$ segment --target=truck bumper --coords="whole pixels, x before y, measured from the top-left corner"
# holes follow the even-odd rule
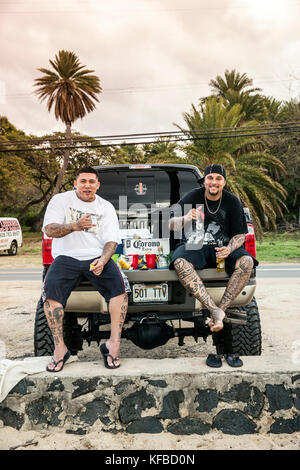
[[[71,294],[68,300],[65,310],[66,312],[89,313],[97,312],[107,314],[108,310],[108,306],[104,298],[87,282],[82,282]],[[199,311],[204,308],[201,303],[186,291],[184,300],[177,303],[173,295],[173,300],[166,303],[146,303],[134,304],[129,297],[128,313],[147,312],[158,310],[162,312],[191,311]],[[166,282],[175,289],[179,284],[178,278],[175,271],[166,269],[157,269],[145,271],[134,270],[124,271],[131,285],[134,283],[155,283]],[[226,272],[218,272],[214,269],[205,269],[198,272],[209,294],[217,305],[219,303],[226,288],[229,278]],[[248,283],[232,303],[231,307],[245,306],[251,301],[255,293],[256,283],[255,272],[253,272]]]

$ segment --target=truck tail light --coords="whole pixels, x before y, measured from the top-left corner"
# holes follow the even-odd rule
[[[256,257],[256,246],[255,233],[253,224],[249,223],[248,224],[248,234],[246,234],[245,239],[245,249],[254,257]]]
[[[49,266],[53,262],[53,258],[51,253],[52,243],[52,238],[47,237],[43,232],[42,241],[42,257],[43,265],[45,266]]]

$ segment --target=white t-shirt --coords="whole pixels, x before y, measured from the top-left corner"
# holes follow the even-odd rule
[[[42,229],[44,233],[46,225],[53,223],[66,224],[75,222],[83,216],[87,214],[91,214],[91,222],[97,226],[79,231],[75,231],[61,238],[53,238],[52,245],[52,254],[53,258],[62,255],[69,256],[79,260],[85,260],[100,257],[103,251],[104,245],[108,242],[112,242],[121,243],[118,220],[116,212],[112,204],[106,200],[96,195],[94,202],[85,202],[79,199],[74,190],[54,195],[47,206]]]

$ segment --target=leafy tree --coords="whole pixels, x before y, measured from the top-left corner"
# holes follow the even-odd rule
[[[286,204],[288,208],[288,213],[284,214],[283,223],[290,222],[299,224],[300,210],[300,139],[298,133],[283,133],[272,135],[264,136],[265,145],[269,148],[271,153],[276,154],[286,168],[286,174],[282,176],[280,181],[287,191],[287,195]],[[281,122],[282,130],[290,130],[293,122],[299,123],[300,119],[300,102],[296,100],[291,100],[281,103],[276,117],[277,122]]]
[[[0,180],[0,210],[3,215],[12,216],[16,216],[24,204],[28,197],[36,197],[35,189],[31,187],[32,174],[24,158],[26,152],[19,153],[17,151],[16,141],[21,141],[25,144],[21,146],[25,148],[28,137],[24,132],[19,130],[12,124],[8,120],[5,116],[0,116]]]
[[[183,114],[187,129],[181,129],[191,138],[191,144],[185,147],[186,155],[185,163],[195,164],[203,171],[207,165],[214,162],[224,165],[227,171],[227,188],[240,198],[244,206],[249,207],[255,224],[257,235],[261,239],[263,227],[276,230],[276,216],[283,216],[284,200],[287,194],[282,185],[271,176],[276,168],[277,174],[281,176],[285,174],[285,167],[280,160],[256,143],[255,137],[236,136],[236,128],[240,132],[245,124],[240,124],[243,119],[243,113],[241,105],[237,104],[230,108],[223,98],[209,97],[202,105],[199,110],[193,105],[191,112]],[[219,132],[219,137],[211,135],[211,129],[226,129],[226,137]]]
[[[71,126],[73,122],[79,118],[83,118],[87,114],[95,109],[95,101],[99,101],[97,94],[101,93],[100,79],[91,73],[95,71],[84,69],[75,53],[63,50],[60,50],[53,60],[49,60],[53,70],[42,68],[37,69],[45,75],[35,79],[36,93],[41,101],[47,100],[47,106],[49,113],[53,105],[56,119],[60,119],[66,126],[65,136],[66,142],[66,148],[64,154],[63,163],[60,169],[54,190],[54,194],[58,193],[61,189],[64,175],[68,167],[70,157],[71,133]]]
[[[174,163],[181,160],[177,153],[178,148],[178,144],[169,138],[158,138],[156,142],[148,144],[143,144],[144,158],[144,162],[151,163],[167,163],[172,162]]]
[[[158,138],[155,142],[147,144],[125,145],[105,148],[101,150],[103,156],[106,164],[124,164],[147,163],[163,163],[179,161],[182,163],[182,161],[178,156],[176,152],[178,148],[177,142],[173,142],[168,138]]]
[[[64,134],[59,132],[41,137],[29,136],[15,127],[3,115],[0,119],[0,206],[1,214],[16,216],[24,223],[31,226],[34,231],[39,231],[46,207],[53,194],[57,179],[61,162],[64,156],[65,141]],[[89,144],[95,144],[94,140],[78,133],[73,133],[73,150],[70,156],[70,165],[64,176],[62,187],[64,191],[72,188],[76,171],[83,166],[93,166],[103,162],[101,150],[97,148],[91,148]],[[21,148],[17,144],[22,142],[22,152],[17,151]]]

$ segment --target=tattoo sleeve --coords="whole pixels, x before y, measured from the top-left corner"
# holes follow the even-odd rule
[[[79,228],[80,226],[79,222],[74,222],[76,223],[64,224],[53,223],[46,225],[45,230],[45,232],[48,237],[57,238],[61,238],[69,234],[74,231],[74,224],[77,224]]]
[[[230,240],[228,244],[228,248],[229,248],[231,253],[242,246],[244,244],[245,240],[245,234],[237,234]]]
[[[103,252],[100,258],[106,263],[107,263],[113,254],[114,254],[117,247],[117,243],[115,242],[107,242],[104,247],[103,250]]]
[[[237,260],[235,269],[229,281],[220,303],[219,307],[225,311],[229,307],[231,303],[236,297],[240,293],[247,283],[250,277],[253,266],[253,261],[251,257],[245,255]]]
[[[177,258],[174,263],[174,267],[178,275],[178,277],[181,283],[186,289],[189,292],[195,297],[203,304],[205,308],[209,310],[213,316],[218,313],[219,309],[209,295],[202,281],[195,270],[191,263],[186,260],[182,258]]]

